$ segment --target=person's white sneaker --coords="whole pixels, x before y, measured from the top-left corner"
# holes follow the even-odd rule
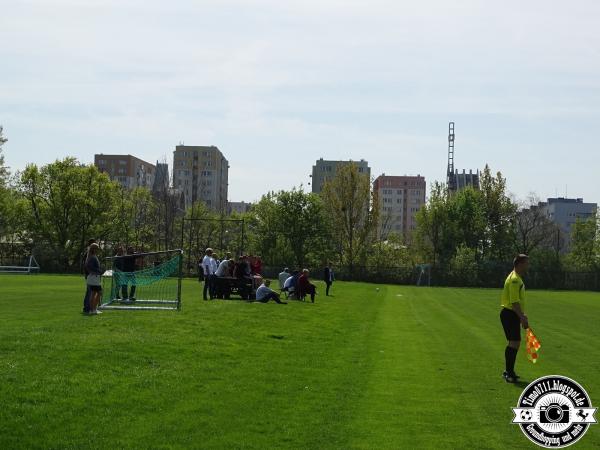
[[[96,315],[104,313],[101,311],[96,310],[95,313]]]

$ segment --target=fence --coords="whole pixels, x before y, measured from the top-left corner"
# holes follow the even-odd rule
[[[510,265],[498,263],[478,266],[477,270],[465,272],[455,271],[445,267],[431,267],[431,286],[499,288],[503,285],[507,275],[513,269]],[[534,270],[529,271],[524,280],[528,289],[578,290],[600,291],[600,271],[592,272],[579,272],[560,270]],[[336,279],[342,281],[355,281],[387,284],[416,285],[422,269],[411,267],[387,267],[359,266],[352,269],[348,267],[334,267]],[[265,277],[276,279],[282,268],[267,267],[262,271]],[[310,278],[317,279],[322,279],[323,269],[313,269]]]

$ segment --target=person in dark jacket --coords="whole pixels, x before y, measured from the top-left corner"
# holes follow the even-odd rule
[[[303,269],[302,273],[298,279],[297,291],[298,293],[298,298],[303,299],[308,293],[311,297],[311,302],[314,303],[315,299],[316,292],[316,288],[314,284],[310,283],[309,278],[309,273],[308,269]]]
[[[326,296],[329,296],[330,288],[333,283],[335,280],[334,273],[331,262],[328,262],[326,267],[324,269],[324,280],[326,284]]]
[[[123,259],[123,272],[128,273],[126,280],[129,279],[131,286],[128,296],[128,284],[126,283],[122,285],[122,292],[123,300],[127,300],[132,302],[136,300],[135,296],[136,288],[136,284],[135,277],[134,273],[136,268],[136,260],[139,258],[135,256],[135,249],[130,245],[127,249],[127,255]]]
[[[93,315],[102,314],[97,309],[101,299],[102,293],[101,277],[103,273],[103,270],[98,259],[97,255],[99,251],[99,245],[93,242],[88,249],[88,255],[85,264],[85,268],[88,273],[86,280],[87,285],[90,291],[90,309],[89,314]]]
[[[115,257],[113,263],[113,269],[123,272],[124,270],[124,250],[122,245],[120,245],[116,248]],[[120,292],[123,286],[116,284],[113,288],[113,294],[112,292],[113,297],[117,300],[121,299]],[[120,277],[115,278],[116,281],[117,279],[117,283]]]
[[[88,250],[90,245],[96,243],[96,239],[89,239],[85,250],[81,256],[81,268],[85,279],[87,279],[88,272],[86,268],[86,262],[88,255]],[[87,315],[90,311],[90,299],[91,293],[86,281],[86,291],[83,302],[83,313]]]

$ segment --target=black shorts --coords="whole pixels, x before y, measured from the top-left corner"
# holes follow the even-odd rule
[[[521,339],[520,325],[521,325],[519,317],[514,311],[503,307],[500,314],[500,318],[504,331],[507,341],[520,341]]]
[[[89,286],[88,286],[90,290],[96,292],[100,292],[102,291],[102,287],[101,286],[97,286],[91,285]]]

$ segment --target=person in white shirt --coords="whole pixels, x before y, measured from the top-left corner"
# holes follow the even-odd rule
[[[217,265],[215,260],[212,256],[214,251],[210,248],[207,248],[202,263],[202,268],[204,272],[204,283],[203,296],[204,300],[208,300],[207,294],[209,295],[211,300],[215,297],[215,274],[217,270]]]
[[[218,268],[214,274],[218,277],[224,277],[229,276],[230,268],[230,267],[233,262],[234,261],[230,260],[224,259],[220,264]]]
[[[278,278],[280,290],[283,290],[284,288],[285,282],[290,276],[289,270],[290,269],[286,268],[282,271],[284,272],[279,273]]]
[[[270,288],[270,280],[264,280],[260,287],[256,290],[256,298],[257,302],[266,303],[270,300],[274,300],[277,304],[287,304],[286,302],[282,302],[278,294]]]

